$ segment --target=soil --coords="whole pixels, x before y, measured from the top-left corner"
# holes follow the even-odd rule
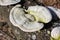
[[[23,8],[24,6],[26,9],[30,6],[36,5],[47,6],[52,6],[58,8],[60,8],[60,1],[58,0],[59,1],[53,0],[44,0],[46,1],[42,0],[24,0],[26,1],[21,1],[21,2],[13,5],[5,6],[0,6],[0,40],[33,40],[32,37],[34,35],[36,35],[36,40],[50,40],[50,36],[51,38],[49,31],[50,33],[52,29],[57,26],[57,27],[60,26],[60,20],[53,21],[53,19],[50,23],[46,24],[45,23],[45,27],[43,29],[36,32],[28,33],[29,32],[24,32],[18,28],[12,25],[9,19],[9,15],[11,8],[18,4],[21,4]],[[52,2],[53,1],[55,2]]]

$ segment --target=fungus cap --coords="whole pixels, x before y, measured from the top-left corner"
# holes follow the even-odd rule
[[[60,36],[60,27],[56,27],[52,29],[54,30],[51,31],[51,37],[56,38],[54,39],[58,39]]]
[[[34,20],[34,16],[32,16],[31,14],[25,14],[24,9],[23,8],[20,8],[20,5],[16,5],[15,7],[12,8],[10,12],[9,20],[10,19],[11,23],[15,26],[26,32],[34,32],[37,31],[43,28],[44,24],[43,23],[40,23]],[[28,15],[26,16],[26,15]],[[32,19],[33,19],[33,20]],[[31,21],[32,20],[32,21]]]
[[[48,6],[48,8],[52,9],[56,14],[60,20],[60,9],[52,7],[53,6]]]
[[[36,6],[38,5],[34,6],[29,6],[28,10],[26,11],[32,15],[34,15],[36,18],[36,20],[44,23],[48,23],[52,20],[52,16],[50,12],[47,8],[42,6]]]
[[[15,4],[21,1],[22,0],[0,0],[0,5],[5,6],[13,4]]]

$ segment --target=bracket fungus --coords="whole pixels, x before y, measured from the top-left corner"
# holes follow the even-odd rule
[[[47,7],[54,11],[58,18],[60,19],[60,9],[52,7],[53,6],[49,6]]]
[[[0,0],[0,5],[5,6],[13,4],[15,4],[21,1],[22,0]]]
[[[42,23],[38,23],[40,22],[36,21],[34,16],[25,12],[25,9],[21,8],[21,5],[17,5],[11,9],[9,18],[12,24],[17,27],[26,32],[34,32],[39,30],[43,28],[44,24]]]
[[[28,13],[35,16],[36,20],[37,21],[45,23],[49,23],[52,19],[52,16],[49,10],[45,7],[36,5],[37,6],[29,6],[28,10],[27,11]]]
[[[51,37],[57,40],[60,40],[60,27],[56,27],[52,29],[54,30],[51,31]]]

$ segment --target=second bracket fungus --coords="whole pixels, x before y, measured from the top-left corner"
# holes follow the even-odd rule
[[[60,19],[60,9],[52,7],[53,6],[49,6],[47,7],[54,11],[58,18]]]
[[[53,28],[53,29],[51,33],[51,37],[55,39],[60,40],[60,27],[57,27]]]
[[[15,4],[21,1],[22,0],[0,0],[0,5],[5,6],[13,4]]]

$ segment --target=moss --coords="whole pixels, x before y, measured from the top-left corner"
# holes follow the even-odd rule
[[[60,40],[60,37],[56,39],[51,37],[50,36],[50,40]]]

